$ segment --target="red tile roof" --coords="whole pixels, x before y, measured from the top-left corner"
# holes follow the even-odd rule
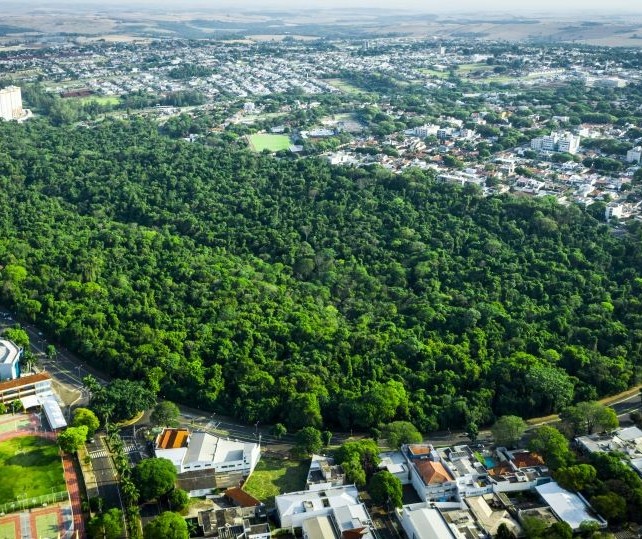
[[[440,462],[425,461],[421,461],[416,463],[417,468],[421,477],[427,485],[442,484],[452,480],[451,476]]]
[[[12,380],[0,382],[0,393],[11,389],[15,389],[20,388],[25,386],[29,386],[42,381],[51,380],[51,376],[47,373],[39,373],[25,376]]]
[[[225,492],[225,496],[227,497],[240,507],[255,507],[261,505],[261,502],[249,494],[238,487],[229,487]]]

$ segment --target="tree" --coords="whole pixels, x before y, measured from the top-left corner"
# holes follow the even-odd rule
[[[69,427],[58,435],[58,443],[63,452],[73,453],[83,446],[87,437],[88,428],[84,425],[74,427]]]
[[[564,488],[569,490],[578,491],[582,490],[596,480],[597,474],[596,469],[592,466],[588,464],[581,464],[568,467],[564,467],[557,469],[554,475],[555,480]]]
[[[496,539],[515,539],[515,535],[514,534],[508,527],[505,523],[501,523],[497,530]]]
[[[100,426],[100,422],[94,413],[90,410],[86,408],[76,408],[73,414],[72,426],[76,427],[85,425],[87,428],[87,439],[92,438]]]
[[[547,526],[545,521],[539,518],[535,517],[524,517],[522,524],[525,536],[528,539],[543,539],[545,535],[547,530]]]
[[[591,500],[591,504],[596,511],[603,517],[609,521],[619,522],[626,514],[626,500],[618,494],[614,492],[607,492],[606,494],[594,496]]]
[[[116,508],[112,508],[107,511],[92,518],[88,524],[88,529],[91,539],[120,539],[123,535],[123,515],[122,511]]]
[[[272,431],[274,436],[278,439],[281,439],[288,432],[286,426],[281,423],[276,423],[273,427]]]
[[[166,511],[146,525],[144,529],[144,539],[189,539],[188,527],[185,519],[178,514],[173,512]]]
[[[356,460],[350,460],[344,461],[341,465],[346,478],[347,482],[355,484],[358,488],[362,488],[366,485],[367,481],[366,473],[360,461],[355,459]]]
[[[57,352],[56,347],[52,344],[48,344],[46,348],[46,357],[50,360],[55,360],[57,356]]]
[[[314,427],[308,426],[298,431],[295,436],[296,444],[296,448],[298,452],[308,455],[319,452],[323,446],[322,436],[320,431]]]
[[[4,338],[9,340],[25,350],[29,350],[30,341],[28,333],[23,329],[19,326],[15,327],[4,329],[3,336]]]
[[[162,401],[157,403],[150,416],[150,421],[153,425],[165,427],[175,427],[179,424],[178,419],[180,415],[180,411],[177,405],[170,401]]]
[[[331,431],[326,430],[322,432],[322,436],[323,446],[327,448],[330,444],[333,435]]]
[[[382,430],[381,437],[387,440],[389,447],[397,449],[401,447],[403,444],[420,443],[423,439],[421,434],[412,423],[405,421],[395,421],[384,426]]]
[[[188,506],[189,502],[189,496],[187,492],[179,488],[175,488],[169,492],[167,496],[171,509],[175,511],[181,511]]]
[[[140,494],[141,499],[147,501],[155,499],[170,491],[174,486],[177,476],[177,471],[175,466],[170,460],[162,458],[152,458],[144,460],[133,469],[132,479]]]
[[[557,469],[567,464],[572,457],[572,454],[568,440],[557,428],[546,425],[537,428],[529,441],[529,449],[537,453],[543,457],[548,467],[553,470]]]
[[[382,506],[388,504],[392,507],[400,508],[403,503],[402,496],[402,485],[400,480],[395,476],[386,470],[373,474],[368,485],[368,490],[374,502]]]
[[[491,431],[494,439],[497,445],[510,447],[516,444],[521,438],[526,430],[527,425],[523,419],[517,416],[508,415],[500,417],[491,428]]]
[[[94,385],[91,394],[91,406],[96,412],[100,416],[104,418],[108,416],[110,421],[117,422],[130,419],[140,412],[148,408],[154,404],[155,400],[155,396],[151,390],[146,387],[143,383],[122,379],[114,379],[106,386]]]
[[[572,431],[574,435],[585,434],[591,434],[597,429],[609,431],[619,427],[619,422],[616,413],[612,408],[607,407],[596,401],[589,401],[587,402],[581,402],[575,405],[565,408],[561,414],[561,418],[569,427]]]

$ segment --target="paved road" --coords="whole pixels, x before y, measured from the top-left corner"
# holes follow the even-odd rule
[[[88,443],[86,446],[92,460],[92,466],[96,479],[100,495],[105,501],[106,508],[117,508],[122,509],[122,505],[115,468],[107,446],[102,436],[96,436],[93,443]]]

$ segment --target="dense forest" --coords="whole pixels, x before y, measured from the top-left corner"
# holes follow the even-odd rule
[[[227,147],[214,148],[167,139],[151,121],[106,121],[94,128],[56,127],[38,120],[21,125],[0,123],[0,299],[98,367],[116,376],[145,380],[164,397],[230,413],[246,421],[284,422],[291,428],[326,425],[364,429],[395,419],[410,419],[422,430],[486,423],[501,414],[532,415],[553,412],[570,403],[620,391],[637,380],[642,352],[642,226],[633,226],[621,237],[574,204],[565,208],[549,198],[485,197],[475,188],[437,183],[430,173],[411,169],[398,176],[380,168],[334,168],[319,159],[277,159]]]

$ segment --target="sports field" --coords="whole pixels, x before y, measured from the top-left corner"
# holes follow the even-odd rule
[[[0,468],[2,472],[2,479],[0,483],[0,504],[14,502],[19,498],[27,499],[56,492],[66,491],[66,484],[64,479],[62,465],[57,446],[53,441],[33,436],[20,436],[0,443]]]
[[[78,101],[85,103],[94,102],[100,105],[118,105],[120,102],[120,98],[117,96],[88,96],[86,97],[78,98]]]
[[[54,538],[59,536],[59,526],[58,513],[56,512],[36,516],[36,527],[38,534],[38,538]]]
[[[251,149],[256,152],[260,152],[264,150],[268,150],[271,152],[276,152],[282,150],[287,150],[291,144],[289,137],[287,135],[269,134],[255,134],[248,136],[248,142]]]

